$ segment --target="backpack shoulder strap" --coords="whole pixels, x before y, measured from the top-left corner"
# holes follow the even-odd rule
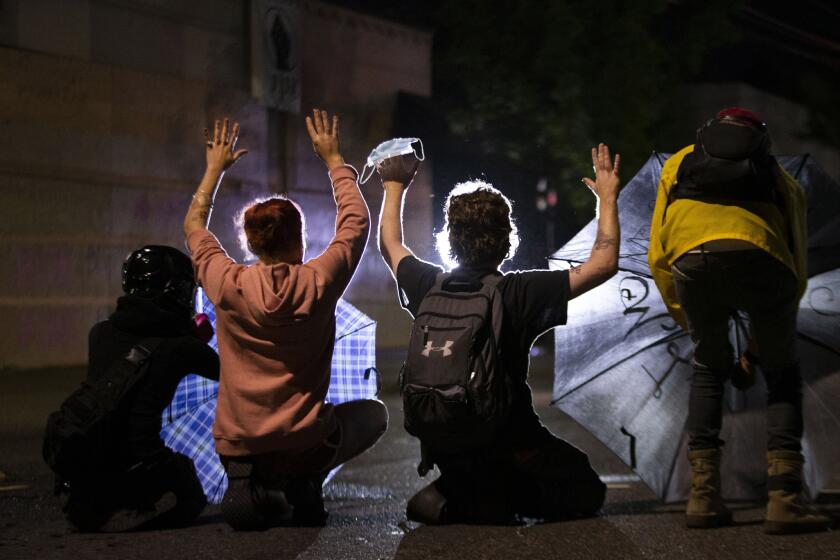
[[[136,383],[143,377],[150,358],[160,345],[164,339],[157,337],[148,337],[135,344],[127,353],[113,362],[99,379],[92,385],[99,387],[107,386],[106,394],[110,394],[112,398],[118,401],[133,388]],[[120,377],[124,381],[113,388],[110,384]]]
[[[492,272],[483,276],[476,281],[467,279],[463,280],[464,286],[471,288],[468,291],[482,292],[491,298],[504,277],[505,276]],[[451,280],[459,285],[463,284],[458,278],[453,278],[452,272],[441,272],[435,279],[434,285],[426,292],[426,296],[433,295],[439,295],[443,292],[448,292],[447,282]]]
[[[494,353],[498,353],[501,349],[499,343],[503,322],[503,315],[504,307],[500,291],[499,292],[498,287],[505,275],[499,274],[491,273],[481,278],[482,286],[482,292],[490,298],[490,302],[488,310],[489,314],[488,318],[490,327],[491,341]]]
[[[418,315],[429,306],[430,297],[445,291],[443,289],[444,282],[451,276],[451,273],[441,272],[436,275],[434,283],[423,296],[417,310],[417,315]],[[415,320],[416,316],[414,316]]]
[[[495,290],[504,278],[503,274],[490,273],[481,278],[481,283]]]
[[[156,337],[148,337],[143,339],[132,347],[124,357],[128,361],[137,366],[141,365],[155,352],[162,342],[164,338]]]
[[[443,286],[444,282],[452,276],[452,272],[439,272],[436,276],[434,285],[430,288],[429,292],[434,291],[441,290]]]
[[[147,350],[149,354],[154,353],[166,339],[161,337],[147,337],[135,345],[135,347],[141,347]]]

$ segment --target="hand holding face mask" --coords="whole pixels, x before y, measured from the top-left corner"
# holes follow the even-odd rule
[[[396,138],[382,143],[373,150],[368,157],[361,179],[362,184],[370,178],[374,169],[378,171],[383,182],[398,182],[407,187],[416,173],[420,162],[425,159],[422,142],[417,138]],[[419,154],[413,145],[419,143]]]
[[[389,158],[378,164],[376,168],[380,176],[383,186],[389,182],[399,183],[405,188],[409,187],[419,168],[420,162],[413,154],[407,154]]]

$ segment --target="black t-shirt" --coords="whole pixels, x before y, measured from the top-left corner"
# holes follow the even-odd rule
[[[530,350],[537,337],[547,330],[566,323],[570,289],[568,271],[531,270],[505,273],[498,286],[502,299],[504,313],[500,342],[500,353],[511,381],[513,393],[513,403],[510,422],[501,435],[506,444],[521,449],[539,446],[551,435],[540,422],[533,408],[531,392],[527,382]],[[415,317],[425,293],[434,286],[437,275],[443,272],[440,267],[420,260],[411,255],[400,260],[397,271],[397,283],[401,305]],[[452,270],[453,275],[476,280],[491,273],[502,274],[493,268],[472,268],[463,266]]]
[[[151,300],[132,296],[124,296],[118,300],[117,311],[107,320],[94,325],[89,335],[88,381],[92,382],[107,372],[113,362],[126,355],[131,348],[147,337],[164,338],[150,358],[149,368],[144,378],[139,381],[131,397],[124,405],[127,410],[125,433],[119,453],[123,460],[134,461],[150,458],[166,449],[160,437],[162,411],[170,404],[179,381],[191,372],[216,381],[219,377],[219,358],[214,350],[190,333],[190,311],[172,309]]]

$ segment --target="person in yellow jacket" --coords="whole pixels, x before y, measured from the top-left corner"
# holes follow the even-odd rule
[[[762,119],[754,112],[740,108],[723,109],[698,130],[697,142],[670,157],[663,166],[652,221],[648,258],[653,277],[671,316],[690,333],[694,345],[693,368],[687,425],[692,484],[686,514],[687,527],[704,528],[730,524],[732,517],[720,495],[721,421],[724,384],[734,370],[735,357],[729,339],[729,320],[734,311],[746,312],[750,320],[752,361],[759,364],[767,382],[768,470],[768,504],[764,527],[768,534],[825,530],[830,518],[810,512],[802,501],[802,410],[801,381],[796,345],[796,319],[799,302],[807,283],[805,197],[802,187],[778,165],[770,152],[770,136]]]

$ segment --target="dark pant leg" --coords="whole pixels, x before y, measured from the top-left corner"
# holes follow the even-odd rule
[[[511,499],[514,490],[510,484],[510,473],[512,466],[509,453],[496,448],[489,448],[456,455],[436,456],[435,461],[442,474],[433,484],[446,500],[441,522],[446,523],[494,524],[511,524],[514,520],[514,510]]]
[[[387,429],[388,417],[387,409],[381,401],[370,399],[345,402],[336,406],[334,410],[338,426],[327,438],[310,449],[294,452],[279,451],[244,457],[222,457],[222,462],[226,469],[230,461],[246,462],[254,465],[254,475],[261,483],[268,484],[278,483],[284,484],[291,478],[316,474],[325,474],[337,466],[359,455],[374,445],[382,436]]]
[[[715,254],[686,254],[672,266],[677,297],[688,323],[689,333],[694,344],[693,368],[687,425],[689,436],[689,448],[693,450],[700,449],[718,448],[722,443],[718,436],[721,430],[724,385],[734,361],[733,351],[729,339],[729,319],[731,312],[721,297],[726,287],[721,275]]]
[[[124,497],[121,505],[121,509],[157,512],[159,514],[142,526],[143,529],[180,527],[188,525],[201,514],[207,502],[192,460],[183,454],[173,452],[168,449],[162,449],[139,460],[123,475],[120,492]],[[166,494],[174,495],[165,499]]]
[[[334,411],[341,428],[341,440],[334,459],[329,466],[327,470],[339,465],[359,455],[374,445],[386,431],[388,423],[388,414],[387,409],[381,401],[372,399],[350,401],[336,405]]]
[[[160,461],[150,469],[148,486],[158,499],[166,493],[171,492],[175,495],[176,501],[174,507],[161,513],[153,522],[155,527],[182,527],[191,524],[203,511],[207,503],[206,497],[196,472],[193,461],[188,457],[179,453],[173,453],[168,457]]]
[[[513,470],[509,485],[513,490],[516,512],[522,516],[552,519],[595,515],[604,502],[607,487],[592,468],[586,454],[567,442],[552,436],[552,440],[538,448],[530,450],[519,450],[513,454]]]
[[[74,486],[64,510],[69,522],[82,531],[99,531],[116,512],[149,512],[152,518],[131,529],[148,529],[186,526],[201,514],[207,502],[191,458],[167,450],[155,454],[135,463],[131,469],[109,474],[103,473],[97,477]],[[156,505],[166,493],[172,493],[175,501],[167,500],[167,508],[154,517]]]
[[[767,407],[768,449],[782,449],[800,451],[803,430],[802,411],[801,377],[798,363],[796,325],[798,305],[796,276],[784,264],[763,251],[754,251],[749,260],[744,263],[743,273],[733,283],[733,304],[746,312],[749,317],[761,368],[768,386]]]
[[[115,495],[123,489],[120,485],[112,484],[111,477],[104,476],[98,481],[88,481],[72,484],[70,493],[63,509],[67,521],[77,530],[81,532],[96,532],[106,523],[111,515],[118,508]]]
[[[769,371],[763,370],[768,385],[767,414],[768,450],[782,450],[801,451],[801,441],[803,433],[803,424],[801,379],[799,366],[795,365],[787,369]]]
[[[320,525],[326,520],[322,494],[323,480],[330,470],[359,455],[374,445],[386,431],[388,419],[387,409],[381,401],[370,399],[345,402],[335,406],[334,411],[338,425],[337,429],[322,442],[310,449],[297,453],[276,452],[244,457],[222,457],[222,462],[230,475],[231,463],[248,464],[253,468],[251,476],[254,486],[260,491],[250,496],[254,501],[253,506],[266,515],[286,515],[290,503],[294,508],[294,523]]]

